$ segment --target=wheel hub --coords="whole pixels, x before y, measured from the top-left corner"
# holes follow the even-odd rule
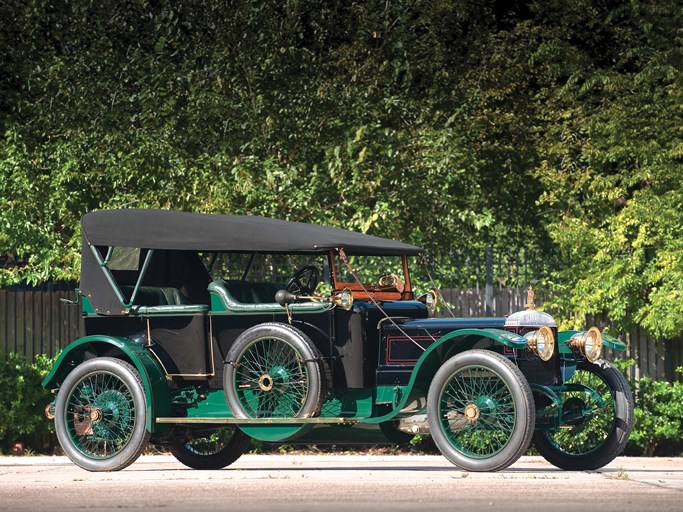
[[[269,374],[262,374],[258,381],[259,388],[263,391],[267,392],[271,390],[272,390],[274,384],[273,379]]]
[[[587,407],[583,400],[577,397],[571,397],[565,401],[562,408],[562,415],[563,423],[570,426],[577,426],[587,419],[585,414]]]
[[[92,424],[96,424],[102,421],[103,415],[102,410],[98,408],[95,408],[91,409],[89,414],[90,420]]]
[[[480,410],[478,406],[472,403],[466,405],[464,412],[464,416],[469,423],[475,423],[479,419],[480,415]]]

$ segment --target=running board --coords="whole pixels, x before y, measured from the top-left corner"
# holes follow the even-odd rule
[[[361,422],[363,419],[355,418],[334,417],[330,418],[323,417],[305,418],[250,418],[246,419],[236,418],[189,417],[157,417],[155,423],[162,424],[237,424],[260,425],[292,425],[315,424],[349,424]]]

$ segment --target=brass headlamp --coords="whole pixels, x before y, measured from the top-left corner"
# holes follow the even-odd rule
[[[547,361],[551,359],[555,348],[555,341],[553,333],[550,327],[546,326],[541,326],[541,327],[524,335],[528,342],[528,348],[534,352],[542,361]]]
[[[438,294],[436,290],[430,289],[428,292],[420,296],[418,299],[421,302],[426,306],[428,313],[430,317],[434,315],[436,308],[438,300]]]
[[[600,330],[596,327],[592,327],[587,331],[581,331],[571,336],[567,343],[571,348],[576,349],[591,363],[599,359],[602,348],[602,336]]]

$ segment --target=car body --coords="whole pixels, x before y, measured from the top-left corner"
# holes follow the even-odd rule
[[[531,292],[527,309],[504,318],[433,318],[433,309],[440,295],[435,289],[417,296],[409,271],[423,256],[423,250],[408,244],[336,228],[253,216],[232,216],[140,209],[94,211],[82,217],[82,269],[76,302],[81,307],[86,332],[65,348],[42,384],[57,393],[46,414],[55,420],[58,440],[73,462],[90,471],[114,471],[130,465],[149,443],[164,445],[183,463],[196,469],[217,469],[231,464],[248,448],[251,439],[286,444],[408,443],[415,434],[431,434],[438,448],[454,464],[469,471],[493,471],[508,467],[532,444],[552,463],[567,470],[603,467],[623,450],[633,423],[633,399],[623,376],[599,355],[602,345],[624,350],[625,344],[592,328],[586,331],[559,331],[551,315],[535,310]]]

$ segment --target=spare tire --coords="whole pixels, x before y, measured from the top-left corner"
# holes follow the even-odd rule
[[[298,329],[284,323],[263,323],[246,330],[236,340],[228,352],[224,369],[224,389],[228,405],[236,418],[307,418],[319,415],[324,396],[324,367],[321,353],[313,344],[308,336]]]

